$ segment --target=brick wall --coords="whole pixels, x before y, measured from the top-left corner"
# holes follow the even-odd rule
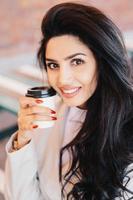
[[[46,9],[52,5],[57,3],[64,2],[63,0],[12,0],[14,1],[8,0],[3,0],[0,7],[0,25],[1,23],[0,32],[0,36],[1,40],[0,45],[0,56],[13,55],[17,53],[21,53],[30,52],[36,51],[40,37],[40,28],[41,20],[44,14]],[[112,18],[115,22],[120,28],[120,29],[124,31],[133,29],[133,0],[81,0],[81,2],[86,2],[95,6],[101,9]]]

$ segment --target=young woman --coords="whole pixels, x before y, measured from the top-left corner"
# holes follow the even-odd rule
[[[127,56],[120,31],[102,12],[93,7],[77,3],[70,3],[59,4],[51,8],[46,14],[42,22],[42,38],[38,54],[39,62],[42,68],[46,70],[48,77],[49,84],[56,90],[59,95],[59,99],[56,112],[51,111],[49,108],[39,106],[42,102],[32,98],[24,97],[20,99],[20,109],[18,117],[18,121],[19,131],[12,136],[7,145],[6,184],[6,200],[58,200],[65,199],[88,200],[125,200],[133,199],[133,93],[131,81],[131,71],[127,61]],[[40,120],[55,120],[55,124],[52,128],[44,129],[40,129],[34,122],[35,119]],[[17,146],[15,145],[17,139]]]

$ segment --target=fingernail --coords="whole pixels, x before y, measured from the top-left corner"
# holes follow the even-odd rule
[[[52,117],[51,116],[52,120],[57,120],[57,117]]]
[[[57,113],[53,110],[51,110],[51,114],[55,114]]]
[[[43,101],[38,99],[37,98],[36,103],[41,104],[39,103],[43,103]]]
[[[38,128],[38,125],[33,125],[32,128]]]

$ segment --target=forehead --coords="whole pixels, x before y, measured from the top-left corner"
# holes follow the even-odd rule
[[[49,57],[53,58],[51,57],[57,58],[63,56],[63,57],[68,55],[70,54],[74,54],[80,52],[84,53],[89,55],[91,53],[89,48],[82,42],[80,41],[78,37],[70,35],[62,35],[64,36],[59,36],[51,38],[48,42],[47,44],[46,51],[46,58]]]

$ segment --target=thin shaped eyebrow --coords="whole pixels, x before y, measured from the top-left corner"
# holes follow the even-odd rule
[[[76,53],[71,55],[70,55],[65,58],[64,59],[64,60],[68,60],[78,55],[82,55],[86,56],[86,54],[82,53]],[[46,58],[46,61],[58,62],[56,60],[48,58]]]

